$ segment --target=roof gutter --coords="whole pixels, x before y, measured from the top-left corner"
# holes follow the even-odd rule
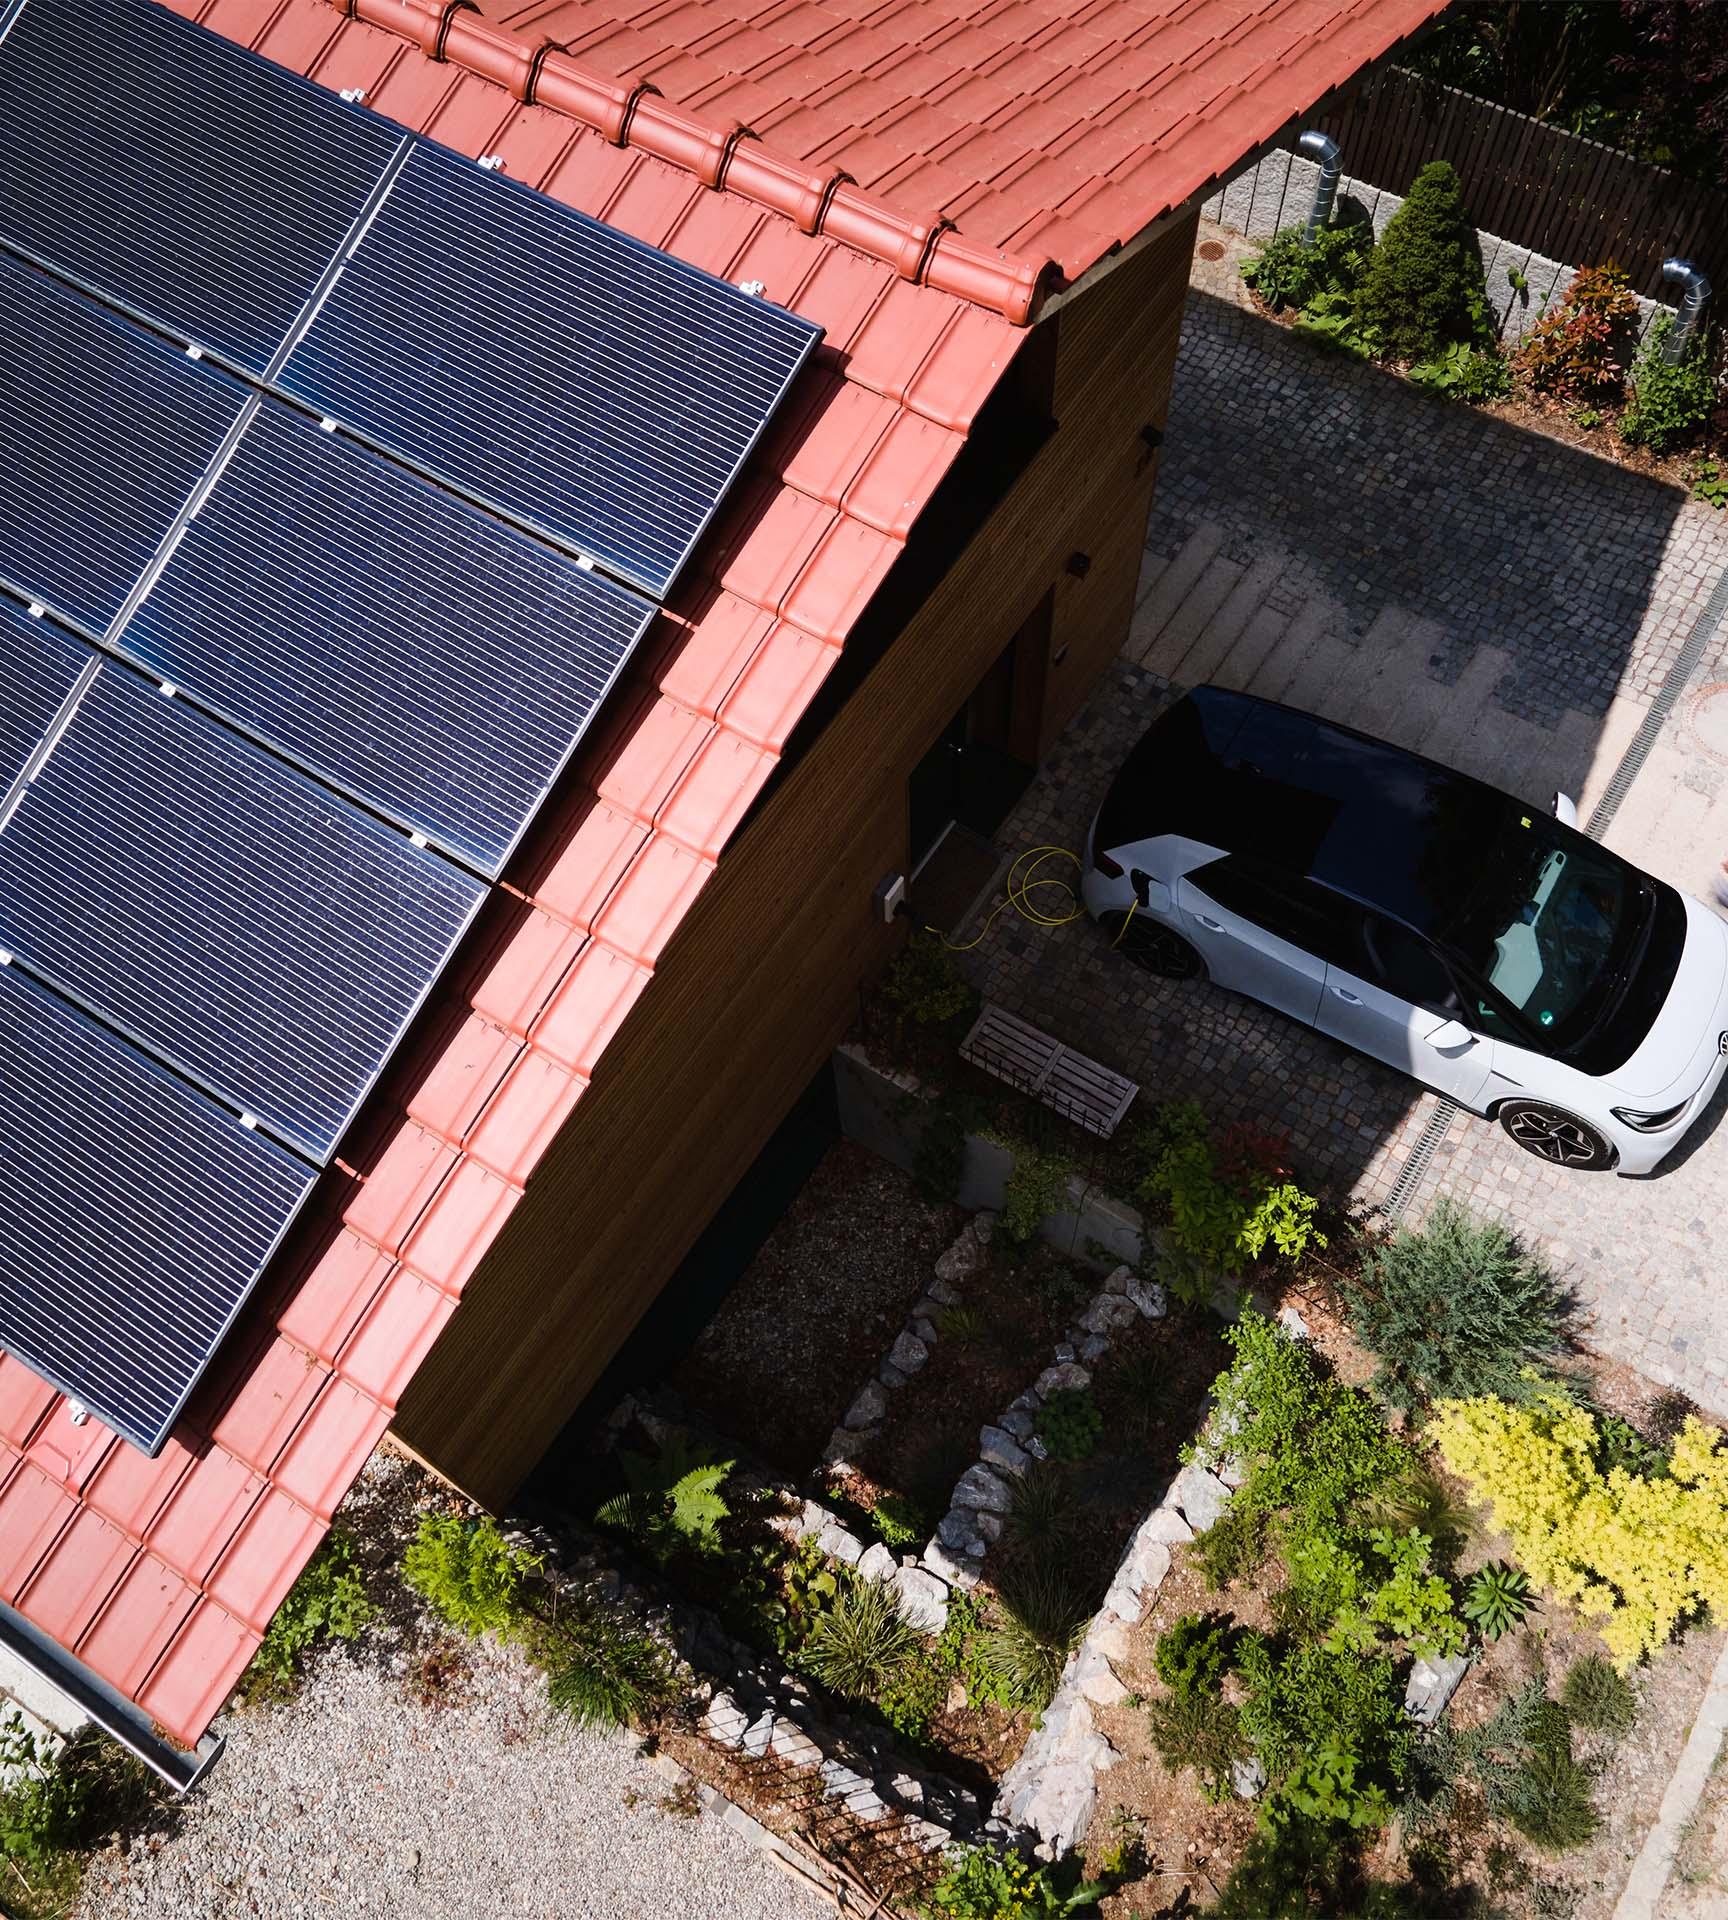
[[[150,1717],[8,1605],[0,1602],[0,1645],[38,1676],[67,1697],[86,1716],[179,1794],[190,1793],[224,1751],[225,1739],[207,1731],[194,1750],[188,1751],[168,1741]]]

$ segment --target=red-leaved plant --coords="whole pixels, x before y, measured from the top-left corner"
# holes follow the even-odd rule
[[[1559,307],[1540,321],[1525,338],[1514,365],[1535,392],[1571,405],[1608,403],[1620,398],[1636,344],[1637,301],[1624,272],[1611,264],[1578,270]]]

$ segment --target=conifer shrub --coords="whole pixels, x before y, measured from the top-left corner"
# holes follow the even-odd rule
[[[1515,1401],[1528,1398],[1534,1387],[1527,1370],[1558,1360],[1569,1349],[1576,1303],[1508,1229],[1496,1222],[1477,1220],[1453,1201],[1442,1200],[1421,1231],[1401,1230],[1389,1243],[1369,1250],[1358,1276],[1348,1283],[1347,1303],[1352,1331],[1382,1363],[1374,1387],[1386,1401],[1410,1413],[1432,1400],[1494,1394]]]
[[[1449,163],[1436,160],[1419,171],[1404,202],[1389,223],[1368,264],[1352,308],[1357,327],[1385,356],[1422,362],[1433,361],[1454,341],[1486,346],[1493,340],[1481,258],[1466,216],[1458,176]]]

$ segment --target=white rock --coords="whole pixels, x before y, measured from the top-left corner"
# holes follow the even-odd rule
[[[938,1265],[936,1276],[928,1285],[926,1291],[928,1297],[939,1307],[949,1307],[957,1305],[962,1301],[962,1295],[959,1289],[941,1275],[940,1262]]]
[[[1467,1654],[1435,1659],[1419,1658],[1413,1666],[1406,1693],[1406,1709],[1420,1724],[1431,1725],[1436,1722],[1460,1684],[1471,1663]]]
[[[1304,1341],[1311,1338],[1310,1329],[1300,1313],[1292,1306],[1284,1306],[1277,1314],[1278,1323],[1283,1326],[1293,1339]]]
[[[1190,1541],[1193,1537],[1193,1530],[1182,1516],[1172,1505],[1156,1509],[1142,1524],[1139,1535],[1146,1540],[1179,1543]]]
[[[1111,1618],[1108,1612],[1103,1612],[1095,1621],[1087,1636],[1089,1645],[1095,1647],[1107,1660],[1114,1662],[1126,1658],[1129,1645],[1129,1636],[1123,1621]]]
[[[857,1572],[866,1581],[878,1582],[891,1578],[897,1564],[891,1551],[884,1544],[876,1543],[865,1550],[857,1563]]]
[[[932,1319],[921,1314],[916,1314],[912,1321],[912,1332],[924,1345],[927,1350],[937,1342],[937,1332]]]
[[[930,1633],[940,1633],[947,1623],[949,1588],[939,1577],[921,1567],[901,1567],[893,1576],[899,1599],[900,1611],[913,1626]]]
[[[904,1375],[909,1376],[919,1370],[927,1362],[929,1351],[924,1342],[911,1332],[903,1331],[894,1342],[888,1357],[891,1363]]]
[[[1079,1350],[1080,1358],[1088,1364],[1093,1364],[1103,1358],[1109,1347],[1109,1340],[1102,1334],[1093,1334],[1082,1341]]]
[[[940,1545],[956,1553],[972,1559],[981,1559],[985,1550],[985,1544],[977,1531],[975,1511],[957,1508],[951,1510],[938,1525],[937,1538]]]
[[[1230,1490],[1217,1475],[1195,1463],[1182,1468],[1168,1496],[1181,1510],[1194,1532],[1204,1532],[1216,1522],[1230,1501]]]
[[[847,1565],[857,1566],[863,1552],[862,1542],[848,1530],[836,1524],[829,1524],[816,1535],[819,1548],[830,1557]]]
[[[740,1743],[744,1751],[753,1758],[760,1758],[767,1754],[776,1726],[776,1717],[771,1710],[765,1710],[758,1720],[748,1727],[743,1734]]]
[[[1124,1295],[1128,1293],[1130,1283],[1136,1276],[1133,1268],[1126,1264],[1118,1264],[1106,1277],[1104,1287],[1111,1294]]]
[[[1236,1760],[1231,1763],[1232,1783],[1237,1796],[1248,1801],[1257,1798],[1266,1785],[1266,1775],[1258,1758],[1251,1757],[1246,1760]]]
[[[1001,1515],[984,1510],[976,1510],[973,1516],[981,1539],[987,1544],[992,1544],[999,1540],[1003,1532],[1004,1522]]]
[[[922,1564],[949,1585],[966,1588],[976,1583],[979,1576],[976,1561],[951,1552],[938,1540],[933,1540],[926,1546],[922,1558]]]
[[[1078,1357],[1075,1345],[1071,1339],[1065,1339],[1057,1344],[1055,1350],[1055,1358],[1058,1365],[1073,1363]]]
[[[1171,1560],[1170,1546],[1161,1540],[1146,1537],[1141,1533],[1135,1539],[1118,1569],[1115,1584],[1128,1589],[1143,1600],[1160,1586],[1169,1571]]]
[[[980,1432],[980,1454],[985,1462],[1015,1474],[1023,1474],[1030,1463],[1028,1455],[1012,1434],[1000,1427],[986,1426]]]
[[[701,1723],[703,1731],[720,1744],[737,1748],[743,1744],[749,1724],[748,1718],[739,1708],[730,1694],[723,1690],[716,1693]]]
[[[838,1466],[856,1465],[864,1453],[865,1434],[850,1431],[843,1427],[837,1427],[832,1432],[822,1456],[824,1464]]]
[[[1087,1699],[1098,1705],[1107,1707],[1117,1705],[1127,1697],[1128,1689],[1107,1664],[1101,1671],[1090,1674],[1080,1682],[1081,1691]]]
[[[1005,1514],[1011,1501],[1008,1486],[990,1467],[980,1463],[968,1469],[956,1485],[952,1499],[956,1507],[987,1510]]]
[[[771,1748],[774,1754],[789,1766],[801,1768],[819,1765],[824,1757],[820,1748],[808,1734],[791,1721],[782,1719],[775,1723],[772,1730]]]
[[[882,1385],[892,1392],[905,1384],[907,1375],[889,1359],[884,1359],[878,1367],[877,1378]]]
[[[1032,1435],[1035,1430],[1035,1424],[1031,1414],[1016,1407],[1012,1407],[1000,1417],[1000,1427],[1016,1438],[1023,1441]]]
[[[1138,1594],[1122,1584],[1113,1585],[1105,1597],[1104,1607],[1128,1625],[1138,1624],[1142,1611],[1142,1604]]]
[[[973,1229],[972,1222],[968,1224],[954,1242],[939,1258],[935,1265],[935,1274],[940,1281],[951,1282],[964,1278],[979,1271],[985,1263],[985,1251]]]
[[[1156,1282],[1146,1281],[1136,1274],[1131,1276],[1126,1295],[1145,1318],[1154,1320],[1166,1317],[1168,1310],[1167,1297],[1164,1288]]]
[[[998,1215],[993,1211],[984,1208],[975,1214],[970,1224],[971,1230],[980,1248],[988,1248],[992,1241]]]
[[[1035,1389],[1041,1399],[1047,1399],[1050,1394],[1062,1390],[1076,1390],[1090,1385],[1091,1376],[1087,1369],[1075,1364],[1071,1353],[1069,1358],[1045,1370],[1036,1380]]]
[[[846,1413],[843,1424],[847,1429],[855,1431],[878,1422],[886,1412],[887,1400],[883,1386],[872,1380],[863,1387]]]
[[[1034,1459],[1042,1461],[1049,1457],[1048,1450],[1045,1442],[1035,1433],[1026,1439],[1025,1446],[1027,1453]]]

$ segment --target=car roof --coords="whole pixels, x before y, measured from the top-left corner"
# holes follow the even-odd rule
[[[1451,913],[1477,870],[1485,846],[1531,809],[1470,776],[1333,722],[1247,694],[1209,685],[1196,688],[1158,718],[1124,764],[1100,817],[1098,844],[1105,849],[1172,833],[1314,879],[1423,930],[1434,931]]]

